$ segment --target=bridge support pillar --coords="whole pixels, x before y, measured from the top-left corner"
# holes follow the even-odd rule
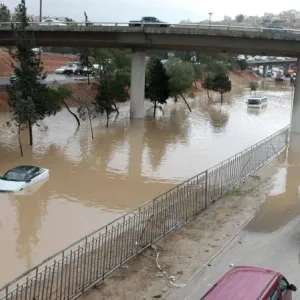
[[[145,82],[146,60],[146,51],[142,50],[132,49],[131,76],[131,89],[130,112],[130,117],[134,119],[143,119],[145,114],[144,108],[145,90]]]
[[[294,90],[294,94],[292,108],[291,118],[290,139],[290,144],[296,145],[300,147],[300,58],[298,58],[297,63],[297,69],[295,85]]]
[[[267,73],[267,65],[265,65],[267,64],[263,65],[263,77],[266,77]]]

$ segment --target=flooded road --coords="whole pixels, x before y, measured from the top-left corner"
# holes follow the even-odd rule
[[[77,130],[76,122],[70,114],[64,110],[55,116],[44,120],[39,127],[34,127],[34,145],[32,149],[27,146],[28,140],[27,132],[22,133],[25,156],[20,157],[17,137],[4,126],[0,126],[0,174],[19,164],[33,164],[50,169],[50,177],[47,182],[23,194],[0,194],[0,230],[1,248],[0,264],[5,272],[0,271],[0,286],[55,252],[91,231],[100,227],[126,211],[162,193],[176,184],[216,164],[288,125],[290,117],[291,91],[289,87],[277,87],[266,83],[264,87],[269,103],[267,107],[260,111],[247,109],[245,102],[249,96],[249,90],[239,90],[227,96],[228,101],[222,107],[218,104],[208,105],[199,101],[199,96],[190,101],[193,112],[189,113],[184,104],[169,102],[162,116],[153,121],[151,114],[142,121],[129,119],[129,105],[122,106],[119,118],[111,121],[110,128],[106,128],[104,119],[92,121],[95,137],[92,141],[89,125],[85,123]],[[0,113],[0,122],[4,124],[9,117],[7,113]]]

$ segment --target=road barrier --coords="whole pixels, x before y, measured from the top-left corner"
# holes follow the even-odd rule
[[[74,299],[99,282],[103,280],[129,260],[171,231],[175,229],[206,208],[213,202],[243,183],[247,177],[255,172],[288,146],[289,126],[219,164],[191,178],[158,197],[146,203],[88,235],[47,259],[37,266],[29,270],[0,289],[0,300],[59,300]]]

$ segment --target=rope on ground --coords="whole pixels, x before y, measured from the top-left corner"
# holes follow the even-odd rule
[[[175,281],[175,276],[171,275],[167,275],[169,274],[164,270],[163,270],[159,264],[158,260],[159,258],[159,252],[156,247],[155,245],[151,244],[151,248],[156,252],[156,264],[158,269],[164,274],[171,285],[178,288],[184,287],[187,284],[176,284]]]

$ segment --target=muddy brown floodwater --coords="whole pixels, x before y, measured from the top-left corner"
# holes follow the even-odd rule
[[[0,113],[0,159],[0,174],[19,164],[32,164],[51,169],[48,181],[21,194],[0,194],[0,232],[1,248],[0,263],[2,271],[0,273],[0,286],[55,252],[83,236],[107,223],[121,214],[169,189],[176,184],[216,164],[288,125],[290,117],[291,91],[289,87],[276,87],[271,84],[263,86],[269,102],[267,107],[260,111],[247,109],[245,102],[249,96],[249,90],[237,90],[226,97],[228,101],[222,107],[218,104],[209,105],[200,100],[205,97],[201,95],[189,101],[193,111],[189,113],[184,104],[169,102],[162,116],[153,121],[151,111],[144,121],[129,120],[129,105],[122,106],[119,118],[106,129],[104,119],[93,121],[95,139],[91,139],[89,125],[85,123],[77,130],[76,123],[70,114],[64,110],[56,115],[43,121],[40,127],[34,127],[34,145],[31,149],[28,145],[27,133],[23,131],[24,157],[20,158],[17,136],[3,125],[9,117],[9,113]]]

